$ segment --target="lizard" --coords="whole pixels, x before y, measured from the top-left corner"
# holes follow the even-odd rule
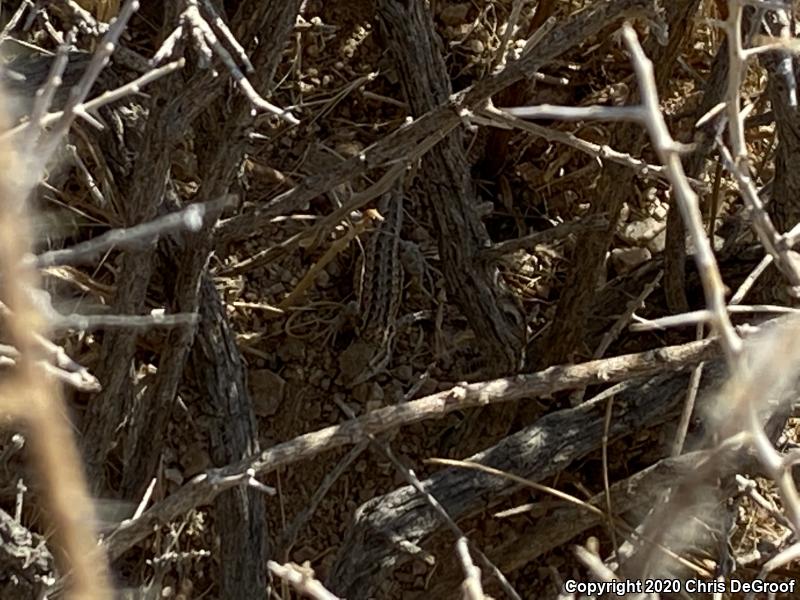
[[[404,206],[402,181],[380,198],[378,208],[382,220],[376,229],[369,235],[360,267],[356,269],[355,283],[360,318],[356,329],[357,339],[340,355],[341,382],[353,387],[367,381],[384,370],[391,360],[397,326],[397,319],[402,297],[404,275],[401,259],[401,233]]]

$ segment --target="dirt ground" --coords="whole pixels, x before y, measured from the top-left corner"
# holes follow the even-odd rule
[[[415,184],[408,195],[401,238],[416,250],[404,257],[404,279],[394,351],[384,372],[353,387],[344,375],[358,359],[347,352],[358,337],[358,280],[372,226],[343,245],[363,215],[356,215],[321,235],[251,268],[245,261],[312,228],[350,197],[375,183],[378,175],[354,179],[311,201],[303,210],[274,219],[255,236],[216,250],[209,265],[244,359],[262,449],[356,416],[451,388],[459,382],[486,379],[481,344],[447,288],[437,241],[436,224],[426,205],[423,186]],[[245,213],[376,143],[407,121],[409,112],[398,77],[377,29],[373,2],[307,0],[279,67],[272,102],[292,108],[301,125],[289,128],[267,115],[255,120],[252,140],[233,190],[242,201],[225,216]],[[265,498],[272,559],[308,566],[319,580],[326,581],[358,507],[407,483],[403,475],[375,445],[334,451],[282,468],[261,480],[277,492]],[[488,127],[465,126],[465,147],[489,235],[495,244],[585,217],[605,166],[598,158],[517,130],[504,140],[502,156],[495,155]],[[610,356],[694,340],[692,328],[641,333],[624,330],[604,341],[627,307],[649,284],[654,290],[636,313],[645,319],[669,314],[659,280],[670,194],[667,184],[654,178],[636,178],[615,230],[587,334],[573,361]],[[132,589],[150,583],[164,598],[213,598],[217,592],[218,537],[212,511],[200,508],[124,555],[117,577]],[[521,87],[521,103],[620,106],[636,94],[629,59],[611,29],[544,68],[540,78]],[[430,3],[454,91],[460,91],[498,69],[500,42],[512,8],[512,0],[438,1]],[[502,257],[500,275],[522,307],[531,344],[551,328],[580,237],[571,235]],[[722,35],[704,18],[717,16],[715,3],[705,2],[660,101],[673,137],[688,144],[693,140],[694,117]],[[421,480],[441,468],[427,461],[434,457],[462,459],[497,443],[507,432],[504,424],[488,421],[479,435],[463,436],[468,410],[404,428],[382,439]],[[195,408],[198,391],[185,381],[165,439],[155,501],[167,496],[212,464],[202,430],[205,416]],[[487,554],[512,540],[534,539],[544,516],[559,502],[540,491],[524,490],[458,525]],[[523,598],[554,597],[559,579],[587,576],[570,544],[598,543],[601,556],[613,550],[606,527],[598,527],[505,574]],[[461,579],[452,535],[445,531],[425,545],[425,554],[397,569],[386,598],[431,598],[437,582]],[[772,482],[758,479],[765,506],[745,497],[738,506],[733,554],[747,557],[785,535]],[[608,478],[614,482],[638,472],[668,452],[675,430],[669,426],[616,440],[608,448]],[[602,455],[597,451],[542,484],[587,500],[604,489]],[[95,269],[69,270],[63,277],[81,302],[103,304],[110,299],[119,262],[113,257]],[[172,170],[177,195],[191,199],[203,177],[191,139],[174,151]],[[759,181],[770,180],[775,129],[769,124],[748,129],[748,148],[759,164]],[[599,145],[612,143],[615,124],[545,122],[547,126]],[[165,337],[148,333],[140,337],[136,368],[142,390],[156,377],[154,356]],[[74,358],[91,369],[98,363],[100,333],[73,336],[63,343]],[[731,180],[720,183],[720,248],[727,239],[726,218],[742,210]],[[523,413],[526,420],[576,403],[576,396],[565,393],[550,399],[529,399]],[[146,55],[155,28],[145,9],[127,41]],[[753,265],[743,254],[724,263],[726,285],[734,289]],[[745,93],[755,100],[766,86],[764,71],[756,66],[747,73]],[[74,171],[62,173],[66,204],[87,191]],[[101,500],[100,514],[109,521],[130,510],[131,501]],[[686,286],[692,308],[702,306],[702,286],[690,269]],[[556,22],[592,3],[580,1],[555,3]],[[69,398],[78,428],[90,398],[78,394]],[[524,2],[518,23],[532,23],[542,2]],[[286,301],[310,270],[327,260],[305,291]],[[714,183],[716,161],[709,161],[699,179],[710,188]],[[16,495],[1,488],[0,505],[13,508]],[[693,556],[693,564],[714,568],[713,556]],[[784,437],[796,442],[798,421],[791,420]],[[504,597],[496,582],[486,582],[486,594]],[[751,114],[767,112],[767,101],[757,99]],[[285,584],[273,597],[295,598]],[[650,163],[658,162],[648,146],[640,157]],[[58,295],[64,289],[50,276],[45,280]],[[758,565],[754,559],[743,570],[754,578]],[[87,237],[81,224],[73,238]],[[601,389],[588,388],[586,399]]]

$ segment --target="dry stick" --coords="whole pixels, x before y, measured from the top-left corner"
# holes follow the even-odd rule
[[[652,0],[603,0],[592,3],[592,7],[565,20],[560,27],[549,32],[519,60],[510,62],[500,71],[453,95],[448,102],[396,130],[358,155],[327,171],[307,177],[298,185],[253,210],[220,222],[216,228],[222,243],[257,233],[275,216],[296,211],[306,202],[375,168],[381,168],[400,160],[425,139],[435,135],[442,140],[474,110],[481,108],[491,96],[536,71],[556,57],[607,27],[608,24],[624,17],[650,14],[653,7]]]
[[[110,206],[110,201],[105,198],[98,182],[80,155],[76,146],[68,143],[66,149],[72,162],[77,168],[84,181],[84,185],[90,194],[95,206],[101,207]]]
[[[606,523],[608,528],[610,540],[614,549],[619,547],[617,542],[616,531],[614,525],[614,517],[613,504],[611,500],[610,485],[610,479],[608,471],[608,453],[609,433],[611,425],[614,398],[617,392],[626,385],[620,382],[607,391],[608,395],[606,410],[604,417],[603,434],[601,442],[601,452],[603,485],[606,502]]]
[[[713,321],[713,314],[705,308],[699,310],[653,319],[647,319],[640,317],[635,317],[637,322],[631,325],[629,329],[634,332],[641,332],[674,327],[687,326]],[[734,304],[733,300],[727,307],[727,311],[732,314],[754,314],[759,313],[782,314],[792,314],[797,313],[799,309],[776,305],[744,305]]]
[[[0,33],[0,44],[8,37],[11,32],[17,25],[28,8],[34,8],[34,3],[30,0],[23,0],[6,25]]]
[[[634,316],[637,309],[642,306],[644,302],[655,289],[663,276],[663,271],[659,271],[656,276],[642,291],[633,301],[629,302],[623,314],[615,321],[610,330],[605,333],[600,343],[591,356],[595,359],[599,359],[603,357],[610,346],[619,336]],[[573,406],[582,402],[585,394],[585,388],[574,392],[570,397],[570,401]]]
[[[652,64],[645,55],[631,26],[626,23],[622,30],[622,35],[632,59],[640,90],[642,101],[641,107],[643,123],[647,129],[659,159],[667,168],[684,222],[692,237],[696,251],[695,258],[703,286],[707,305],[714,315],[713,324],[720,337],[729,366],[735,369],[742,345],[733,328],[726,310],[723,283],[708,239],[705,234],[697,196],[688,184],[675,141],[671,137],[660,109],[654,78]]]
[[[65,107],[56,121],[51,132],[47,135],[40,145],[41,149],[37,151],[37,157],[41,161],[42,167],[66,135],[74,119],[79,115],[87,119],[84,103],[92,87],[102,70],[108,62],[128,21],[139,7],[139,0],[128,0],[113,23],[109,27],[107,32],[103,37],[79,81],[71,91]]]
[[[249,406],[241,361],[223,307],[207,270],[211,247],[210,231],[204,227],[199,234],[190,237],[197,244],[193,251],[186,250],[171,307],[175,310],[199,311],[210,319],[196,337],[191,330],[176,331],[170,339],[176,343],[160,357],[158,384],[143,402],[155,409],[142,412],[142,430],[165,431],[166,424],[162,408],[173,405],[187,354],[194,371],[204,373],[200,378],[207,391],[199,409],[214,415],[209,424],[211,437],[227,440],[225,444],[216,444],[210,453],[215,465],[224,465],[258,451],[258,443],[251,406]],[[263,593],[266,571],[263,556],[268,544],[264,534],[264,503],[253,490],[234,490],[215,499],[216,521],[220,527],[220,548],[222,555],[219,579],[223,595],[234,597],[251,597]],[[254,48],[252,62],[258,67],[254,83],[261,89],[269,89],[300,4],[299,0],[288,2],[250,2],[250,9],[239,15],[237,30],[245,42],[251,45],[257,36],[259,44]],[[198,199],[207,200],[217,196],[235,179],[235,170],[246,149],[247,132],[252,123],[253,106],[251,100],[241,95],[236,98],[232,108],[220,100],[209,105],[212,113],[226,124],[216,132],[221,136],[214,150],[208,147],[201,158],[210,171],[198,193]],[[141,464],[151,463],[159,457],[148,448],[145,438],[138,437],[130,446],[141,446]],[[135,489],[143,483],[136,469],[129,469],[122,481],[125,487]],[[193,99],[186,97],[186,109],[196,105]],[[244,547],[251,560],[239,559]],[[160,248],[159,252],[171,254],[168,246]],[[236,384],[238,393],[232,393],[231,381]],[[197,79],[208,84],[208,74]],[[168,256],[162,256],[163,261],[172,262]],[[260,35],[267,28],[271,35]],[[203,294],[198,296],[198,284]]]
[[[606,519],[605,512],[599,508],[607,502],[605,492],[599,492],[587,501],[569,500],[566,506],[556,508],[547,520],[540,523],[535,535],[525,535],[506,541],[492,554],[504,570],[515,571],[554,548],[559,547],[581,533],[599,525]],[[626,479],[613,483],[610,491],[613,504],[619,508],[618,512],[626,512],[643,504],[655,502],[664,488],[694,471],[699,464],[708,457],[709,451],[703,450],[673,458],[665,458]],[[697,571],[699,576],[709,576],[702,571]],[[475,465],[471,467],[485,470],[483,466]],[[693,565],[686,565],[696,570]]]
[[[598,144],[582,139],[570,132],[556,130],[523,120],[526,113],[534,114],[530,111],[519,109],[497,109],[490,107],[483,110],[478,111],[471,116],[470,120],[481,125],[504,128],[516,128],[551,142],[560,143],[584,153],[598,160],[605,160],[631,168],[641,177],[654,178],[664,181],[668,181],[665,167],[661,165],[654,165],[605,145]],[[692,186],[697,189],[703,191],[708,187],[703,181],[691,180]],[[557,118],[551,113],[546,113],[549,118]],[[598,111],[594,110],[589,114],[596,115]],[[559,112],[560,118],[564,117],[564,113]],[[587,118],[598,118],[587,114]],[[545,118],[540,114],[536,118]]]
[[[75,34],[71,30],[67,35],[63,44],[59,45],[46,80],[44,86],[36,91],[34,103],[30,117],[26,135],[23,142],[24,156],[31,156],[33,152],[42,128],[42,121],[53,101],[56,92],[62,84],[62,78],[68,62],[70,49],[74,42]]]
[[[56,369],[57,376],[65,380],[78,389],[85,391],[99,391],[100,383],[87,369],[70,358],[64,349],[40,334],[35,333],[34,338],[39,347],[38,352],[43,354],[43,358],[47,359],[47,364]],[[15,318],[12,312],[4,303],[0,302],[0,315],[7,320]],[[7,355],[16,361],[19,355],[18,349],[14,349],[14,354]]]
[[[752,288],[756,281],[760,277],[773,261],[772,255],[767,254],[752,271],[751,271],[732,297],[731,300],[731,304],[740,304]]]
[[[652,64],[645,55],[632,28],[625,23],[622,35],[633,62],[642,98],[642,109],[644,113],[644,123],[661,162],[668,167],[683,219],[692,236],[696,250],[695,257],[701,277],[708,308],[713,317],[712,323],[721,336],[729,367],[733,373],[741,366],[742,343],[734,331],[725,308],[723,287],[710,244],[703,231],[701,214],[699,210],[697,197],[688,185],[675,144],[670,135],[660,109],[654,80]],[[737,83],[735,102],[736,124],[739,129],[731,132],[732,139],[737,139],[737,130],[743,136],[743,123],[740,118],[738,107],[738,87]],[[686,414],[693,402],[691,387],[682,418],[689,418]],[[740,27],[741,12],[739,12],[735,34],[740,37]],[[644,558],[638,562],[643,569],[647,569],[648,560]],[[699,378],[698,368],[694,375]],[[737,70],[731,65],[731,71]]]
[[[618,578],[616,574],[604,564],[601,558],[596,554],[580,546],[574,546],[573,549],[576,556],[590,572],[595,580],[607,582],[616,581]],[[642,596],[633,596],[637,600]]]
[[[572,495],[555,488],[532,481],[518,475],[479,463],[468,460],[460,460],[440,458],[433,458],[425,460],[427,463],[439,465],[471,469],[504,478],[515,483],[552,496],[565,502],[584,509],[589,512],[599,517],[605,517],[606,515],[602,510]]]
[[[648,283],[636,298],[628,304],[625,311],[617,320],[611,328],[603,337],[600,343],[593,354],[593,358],[598,359],[603,357],[610,346],[619,336],[633,317],[637,309],[642,306],[645,301],[656,288],[660,282],[663,276],[663,270],[660,270],[652,281]]]
[[[243,482],[253,475],[264,475],[281,467],[311,458],[326,451],[362,441],[366,433],[377,434],[429,419],[440,418],[453,411],[494,403],[534,398],[578,387],[612,383],[639,376],[646,376],[707,360],[719,354],[719,344],[715,339],[582,363],[578,365],[555,366],[536,373],[497,379],[485,382],[458,385],[454,388],[406,403],[377,410],[356,419],[302,435],[224,468],[210,470],[193,478],[180,489],[145,512],[139,519],[123,522],[104,541],[110,555],[115,558],[151,533],[154,527],[172,520],[197,506],[209,503],[219,493]]]
[[[626,24],[623,28],[623,38],[632,57],[642,97],[642,106],[620,109],[604,109],[593,107],[582,109],[571,109],[567,107],[545,107],[518,109],[516,114],[529,117],[546,115],[561,118],[588,118],[601,116],[606,118],[631,119],[641,122],[647,128],[659,158],[668,167],[668,174],[677,196],[682,215],[693,237],[697,249],[696,258],[713,323],[721,337],[722,343],[730,368],[738,367],[741,350],[741,341],[733,329],[725,309],[723,285],[708,240],[704,234],[696,196],[689,186],[682,168],[676,144],[670,136],[659,107],[651,63],[646,58],[631,27]],[[753,408],[750,412],[750,424],[755,440],[760,443],[762,459],[766,462],[772,456],[776,477],[780,476],[779,483],[788,481],[783,471],[779,473],[774,464],[774,450],[768,443]],[[782,485],[782,492],[788,495],[797,493],[793,486]],[[737,85],[736,107],[737,125],[742,126],[738,109],[738,89]]]
[[[766,436],[755,409],[755,398],[763,399],[762,404],[769,403],[770,413],[785,410],[774,403],[789,401],[797,384],[800,361],[800,320],[791,317],[781,320],[779,327],[771,328],[749,355],[750,361],[742,361],[742,368],[732,373],[730,379],[719,393],[718,430],[724,445],[732,449],[741,444],[753,451],[765,474],[776,480],[794,528],[796,524],[794,509],[800,505],[790,476],[786,477],[781,459]],[[721,475],[713,464],[698,468],[693,475],[677,482],[677,488],[669,503],[659,510],[654,521],[654,537],[659,541],[665,534],[665,528],[659,524],[668,515],[673,519],[678,515],[688,515],[692,505],[700,499],[694,490],[704,482],[714,481]],[[634,568],[629,575],[643,577],[652,557],[650,548],[644,548],[631,559],[639,565],[639,569]]]
[[[139,93],[144,86],[180,69],[186,64],[183,58],[152,70],[132,81],[113,90],[106,91],[99,96],[89,101],[78,103],[73,110],[74,114],[87,118],[90,111],[95,111],[101,107],[116,101],[128,95]],[[64,118],[67,111],[66,107],[63,111],[58,111],[44,115],[36,119],[32,118],[29,122],[23,123],[2,134],[1,138],[15,136],[28,130],[35,132],[37,127],[45,127]]]
[[[789,280],[793,287],[800,287],[800,268],[790,253],[790,247],[777,231],[759,196],[750,176],[746,172],[747,166],[743,164],[736,165],[730,152],[718,135],[716,143],[719,149],[722,161],[726,168],[736,180],[740,193],[753,216],[752,225],[762,244],[781,271]]]
[[[690,422],[700,385],[704,364],[702,362],[693,369],[683,411],[680,418],[671,455],[678,456],[682,453]],[[722,165],[722,158],[717,163],[710,207],[708,237],[713,241],[719,201]],[[745,282],[730,303],[728,310],[731,311],[731,307],[739,304],[746,293]],[[759,213],[759,218],[767,217],[767,225],[771,227],[768,216],[762,207],[758,208],[753,203],[752,207]],[[697,327],[697,339],[702,339],[704,332],[703,322],[698,322]],[[722,152],[727,152],[721,139],[717,136],[717,144]],[[761,271],[757,268],[753,282]],[[761,261],[767,266],[770,261]]]
[[[282,550],[287,559],[301,529],[305,526],[316,511],[319,505],[333,485],[349,467],[366,449],[369,445],[369,441],[362,441],[351,449],[324,478],[308,503],[285,530],[276,546]]]
[[[758,576],[759,579],[766,579],[767,575],[773,571],[786,565],[787,564],[800,558],[800,543],[794,543],[763,564]],[[745,596],[746,600],[753,600],[755,594],[752,591]]]
[[[495,55],[490,65],[495,68],[504,66],[508,55],[509,49],[508,45],[515,31],[521,12],[526,0],[513,0],[511,12],[507,21],[505,30]]]
[[[88,381],[78,373],[66,371],[54,365],[48,361],[39,360],[38,364],[47,374],[79,391],[86,392],[97,392],[101,389],[100,384],[96,380],[92,381]],[[19,354],[16,348],[4,346],[0,351],[0,367],[15,367],[17,364],[17,358]]]
[[[286,581],[299,593],[309,597],[315,600],[342,600],[338,597],[327,590],[322,583],[317,580],[303,569],[291,564],[280,565],[274,561],[270,560],[267,564],[268,569],[276,576]]]
[[[151,62],[157,64],[173,53],[178,39],[188,34],[197,42],[198,50],[204,62],[209,62],[214,54],[220,59],[243,93],[254,107],[277,116],[291,125],[296,125],[300,122],[289,110],[279,108],[262,97],[237,65],[230,53],[219,41],[212,28],[201,14],[196,0],[187,0],[187,5],[180,18],[181,23],[170,35],[155,54]],[[242,47],[234,40],[234,51],[239,57],[244,56],[246,69],[252,73],[253,68]],[[228,42],[234,39],[229,30],[224,25],[221,31]],[[212,8],[212,17],[218,26],[221,21]],[[203,2],[209,8],[210,3]]]
[[[196,0],[190,0],[185,13],[186,19],[190,21],[192,25],[200,31],[206,42],[210,44],[216,55],[221,59],[241,90],[255,108],[266,111],[282,119],[291,125],[299,125],[299,120],[288,110],[279,108],[261,97],[249,80],[238,67],[230,54],[219,42],[212,29],[201,15],[196,4]],[[252,71],[252,66],[248,60],[247,65]],[[236,50],[243,52],[238,44]]]
[[[747,192],[743,194],[755,213],[754,225],[760,225],[759,238],[771,237],[770,242],[776,238],[769,229],[771,223],[751,185],[747,171],[746,150],[743,130],[744,124],[739,108],[739,89],[742,83],[745,61],[763,49],[756,48],[747,51],[743,50],[740,28],[744,3],[740,0],[728,0],[729,17],[725,24],[729,42],[728,116],[733,158],[733,175]],[[775,482],[795,533],[800,535],[800,497],[789,470],[768,438],[757,413],[758,407],[754,397],[740,399],[739,406],[733,406],[734,410],[747,413],[746,425],[741,425],[748,429],[761,462]],[[797,291],[800,281],[800,272],[786,256],[771,253],[776,260],[779,267]],[[794,358],[789,350],[793,341],[788,339],[781,358],[788,361]],[[774,364],[769,364],[765,369],[774,368]],[[725,150],[724,145],[720,144],[721,150]],[[786,8],[782,4],[779,9]]]
[[[725,104],[728,117],[728,123],[734,164],[739,165],[742,161],[746,161],[747,153],[746,142],[744,132],[744,122],[740,109],[740,90],[743,79],[743,64],[745,59],[743,50],[742,29],[742,21],[744,4],[738,0],[728,0],[728,18],[722,23],[728,42],[728,81]]]
[[[92,530],[93,508],[81,467],[80,456],[60,396],[60,391],[51,378],[42,375],[38,365],[45,328],[44,320],[33,297],[38,284],[37,273],[24,258],[30,250],[30,235],[26,204],[27,186],[9,178],[20,174],[18,160],[8,142],[0,150],[0,247],[0,271],[3,281],[3,302],[14,315],[5,319],[10,339],[20,353],[17,369],[0,387],[0,410],[10,416],[24,420],[28,427],[33,460],[43,482],[43,494],[51,522],[55,526],[57,543],[64,554],[61,564],[61,573],[69,574],[70,584],[67,597],[83,600],[111,598],[106,562]]]
[[[713,325],[721,337],[726,357],[731,367],[735,366],[737,357],[741,350],[741,342],[733,328],[726,310],[723,283],[709,242],[704,232],[697,194],[692,190],[681,164],[678,145],[670,135],[659,106],[652,65],[643,52],[630,25],[626,24],[623,28],[623,38],[631,54],[639,85],[642,102],[640,106],[624,107],[575,107],[543,105],[535,107],[520,107],[504,109],[511,114],[525,118],[556,118],[564,120],[579,120],[596,119],[634,121],[643,125],[647,130],[657,154],[665,167],[667,176],[674,189],[682,215],[696,248],[695,259],[700,273],[708,308],[711,312]]]
[[[729,151],[722,141],[720,130],[716,140],[723,163],[736,180],[743,198],[754,215],[753,226],[760,240],[770,255],[774,257],[779,268],[795,288],[800,287],[800,269],[789,255],[786,240],[778,234],[757,193],[750,176],[743,136],[744,119],[739,109],[739,89],[741,85],[746,61],[759,53],[777,48],[784,49],[788,47],[786,40],[746,50],[742,48],[741,30],[735,27],[741,27],[742,13],[745,2],[738,0],[731,0],[728,18],[723,25],[729,38],[728,100],[726,104],[728,112],[728,122],[733,150]],[[790,106],[796,101],[796,86],[793,73],[785,73],[790,94],[794,94],[790,100]],[[774,7],[781,18],[785,17],[783,6]],[[785,26],[781,32],[782,37],[787,35]]]
[[[670,456],[677,457],[683,453],[685,441],[687,436],[691,418],[694,411],[697,398],[702,378],[705,363],[701,362],[692,369],[681,414],[678,423],[674,441],[670,452]],[[664,488],[657,502],[657,506],[663,506],[668,500],[673,488],[671,486]],[[701,340],[704,336],[704,328],[703,323],[698,323],[696,330],[696,339]],[[619,563],[620,547],[615,545],[615,550],[617,562]],[[713,239],[713,233],[710,237]]]
[[[53,331],[59,333],[69,330],[88,331],[103,329],[121,328],[130,330],[137,329],[188,327],[198,324],[198,317],[196,313],[178,313],[166,314],[154,311],[151,315],[84,315],[75,313],[53,317],[50,323]]]
[[[796,534],[800,531],[800,495],[794,483],[791,468],[785,464],[780,454],[774,447],[765,432],[758,414],[755,390],[751,390],[752,395],[748,397],[740,397],[739,406],[733,409],[747,409],[747,425],[759,457],[769,476],[773,479],[777,486],[790,522]],[[796,375],[798,371],[797,359],[800,358],[800,346],[796,346],[796,339],[800,331],[800,320],[791,328],[787,328],[787,332],[783,334],[782,343],[769,350],[776,350],[780,347],[780,352],[784,354],[783,361],[775,361],[779,363],[786,362],[786,373],[780,373],[785,376],[791,373]],[[778,378],[779,373],[774,373],[773,377]],[[769,365],[774,369],[775,365]]]
[[[602,215],[593,215],[577,221],[562,223],[548,229],[530,234],[519,238],[506,240],[495,244],[481,252],[481,258],[487,261],[498,260],[503,256],[524,249],[530,250],[539,245],[552,243],[562,239],[571,234],[584,233],[595,230],[602,230],[608,228],[608,219]]]
[[[779,511],[774,502],[771,502],[758,492],[756,481],[737,473],[734,478],[739,488],[739,492],[746,495],[780,525],[791,530],[791,523],[787,520],[785,515]]]
[[[3,533],[4,542],[0,546],[0,568],[4,574],[3,589],[7,590],[6,584],[12,579],[11,589],[15,592],[11,598],[44,598],[43,594],[49,587],[48,583],[56,569],[51,552],[42,536],[31,531],[23,525],[20,512],[12,516],[0,508],[0,529]],[[17,577],[18,584],[13,583],[13,577]]]
[[[612,504],[620,505],[622,509],[618,512],[623,513],[643,504],[653,502],[670,483],[691,472],[700,464],[709,459],[718,460],[725,457],[723,450],[737,447],[736,442],[713,450],[704,450],[681,456],[665,458],[624,480],[614,483],[607,492],[603,491],[585,501],[562,491],[489,466],[471,461],[435,458],[425,461],[433,464],[470,469],[507,479],[524,488],[529,488],[552,496],[565,502],[566,506],[555,509],[556,514],[541,524],[534,536],[504,543],[505,548],[520,545],[526,546],[521,557],[519,552],[501,549],[495,553],[505,570],[513,571],[573,538],[582,532],[609,520],[609,514],[600,508],[604,504],[608,505],[610,496]],[[663,546],[658,546],[659,550],[702,577],[709,577],[710,573],[676,554]],[[621,521],[617,524],[627,538],[637,532]],[[432,593],[430,597],[438,597],[439,585],[446,586],[448,582],[441,582]]]
[[[464,600],[483,600],[485,598],[481,583],[481,571],[474,564],[469,553],[468,540],[464,537],[460,537],[456,543],[456,551],[459,559],[465,571],[465,578],[462,584],[462,589]]]
[[[82,31],[88,34],[95,35],[102,34],[106,32],[108,28],[108,24],[104,22],[96,20],[93,15],[75,2],[75,0],[64,0],[63,3],[71,11],[74,18],[82,27]]]
[[[110,249],[130,249],[153,242],[161,235],[177,229],[184,229],[195,232],[200,230],[207,215],[216,215],[233,197],[228,195],[223,199],[203,204],[192,204],[183,209],[155,219],[149,222],[126,228],[113,229],[102,235],[68,248],[44,252],[36,257],[35,264],[38,269],[54,266],[90,264]]]
[[[233,50],[238,60],[244,65],[247,72],[252,74],[255,70],[245,50],[218,14],[213,4],[210,0],[203,0],[203,5],[206,11],[211,17],[212,24],[217,28],[222,35],[224,39]]]
[[[476,575],[476,569],[470,557],[468,547],[470,543],[461,529],[433,494],[427,491],[412,469],[405,466],[396,456],[388,443],[379,440],[373,435],[365,432],[365,437],[382,453],[386,456],[404,478],[425,500],[432,509],[439,515],[450,530],[457,537],[457,554],[463,567],[465,578],[463,585],[468,594],[476,594],[476,600],[483,597],[480,579],[480,572],[477,573],[477,583],[474,579]],[[483,563],[497,578],[501,586],[508,596],[516,600],[522,600],[502,572],[495,566],[481,550],[473,545],[472,549]],[[345,404],[341,402],[336,402],[351,420],[356,419],[353,411]]]
[[[784,241],[790,248],[797,244],[800,240],[800,222],[784,235]]]
[[[684,405],[679,421],[674,441],[671,452],[671,456],[679,456],[683,451],[685,442],[689,427],[690,422],[694,409],[703,373],[704,363],[700,362],[692,371]],[[698,323],[697,330],[697,339],[702,339],[703,335],[703,325]]]

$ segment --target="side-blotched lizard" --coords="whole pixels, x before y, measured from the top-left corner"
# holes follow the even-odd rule
[[[397,318],[403,291],[403,268],[401,262],[401,231],[403,216],[403,182],[398,182],[393,189],[382,196],[379,202],[378,209],[383,219],[375,230],[369,235],[361,267],[357,269],[355,286],[357,290],[360,319],[357,330],[358,338],[340,355],[341,381],[347,385],[354,386],[367,381],[385,369],[391,359],[397,323]]]

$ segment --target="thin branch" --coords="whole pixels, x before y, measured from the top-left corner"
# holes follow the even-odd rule
[[[590,156],[601,161],[605,160],[631,168],[641,177],[647,177],[656,178],[663,181],[668,181],[665,166],[650,164],[629,154],[617,151],[606,145],[602,145],[584,140],[572,133],[558,130],[525,121],[520,115],[515,116],[515,111],[523,109],[497,109],[491,106],[482,110],[477,111],[471,116],[470,120],[482,125],[505,128],[517,128],[551,142],[560,143],[585,153]],[[690,181],[693,187],[699,191],[706,191],[708,186],[704,182],[694,179]],[[571,107],[560,107],[567,109]]]
[[[116,328],[131,329],[169,328],[195,326],[198,322],[198,315],[194,313],[185,313],[165,314],[161,312],[154,311],[149,315],[90,315],[72,314],[59,316],[51,320],[49,324],[53,330],[57,332],[66,330],[87,331]]]
[[[320,581],[314,578],[313,573],[308,573],[306,568],[297,566],[290,563],[283,565],[271,560],[267,562],[268,569],[276,576],[287,581],[297,592],[316,600],[342,600],[327,590]]]
[[[87,102],[77,104],[72,110],[74,114],[90,120],[91,123],[96,123],[93,117],[89,117],[89,113],[129,95],[138,93],[148,84],[183,68],[185,64],[184,59],[180,59],[148,72],[134,80],[113,90],[110,90]],[[29,121],[21,124],[3,133],[2,137],[18,135],[27,131],[32,131],[34,135],[40,129],[62,120],[65,116],[66,108],[62,111],[57,111],[40,117],[36,116]]]
[[[45,268],[54,266],[91,264],[111,249],[135,249],[151,243],[166,233],[180,229],[196,232],[202,228],[205,217],[218,214],[221,209],[231,201],[232,196],[227,196],[221,199],[204,204],[192,204],[181,210],[133,227],[115,229],[97,237],[69,248],[44,252],[35,258],[36,268]]]
[[[85,100],[103,68],[107,65],[120,37],[132,15],[139,9],[139,0],[128,0],[106,32],[77,84],[73,88],[59,119],[55,123],[53,129],[41,143],[41,149],[36,153],[43,166],[53,153],[60,142],[66,135],[76,116],[86,114],[83,108]]]
[[[684,222],[690,233],[696,250],[694,255],[703,286],[707,306],[713,315],[713,326],[719,335],[730,367],[735,369],[743,345],[734,330],[726,309],[724,287],[709,240],[705,234],[697,196],[688,183],[676,145],[669,132],[659,105],[652,64],[645,55],[631,26],[626,23],[622,30],[622,36],[631,55],[641,94],[644,122],[654,147],[662,163],[668,168],[669,176]]]
[[[630,331],[637,332],[660,330],[676,327],[690,326],[713,321],[713,314],[705,309],[653,319],[645,319],[641,317],[634,317],[638,321],[630,326]],[[742,305],[730,303],[727,307],[727,311],[732,314],[757,314],[761,313],[774,314],[797,314],[800,309],[776,305]]]
[[[195,477],[176,492],[147,510],[139,519],[124,522],[106,538],[105,544],[111,556],[116,557],[151,533],[153,527],[170,521],[199,505],[210,503],[217,494],[240,483],[247,472],[263,475],[284,466],[308,459],[333,449],[361,442],[367,433],[375,435],[426,420],[439,418],[453,411],[500,402],[527,400],[565,390],[599,384],[607,384],[638,376],[647,376],[708,360],[719,354],[719,344],[714,340],[703,341],[573,365],[557,366],[532,374],[503,378],[485,382],[458,385],[452,389],[402,404],[383,408],[353,420],[302,435],[224,468],[211,470]]]
[[[518,238],[503,241],[495,244],[481,252],[481,257],[487,261],[497,260],[504,256],[520,250],[532,250],[538,245],[556,242],[565,238],[569,235],[607,229],[609,220],[603,215],[593,215],[577,221],[559,224],[546,230],[540,231]]]

